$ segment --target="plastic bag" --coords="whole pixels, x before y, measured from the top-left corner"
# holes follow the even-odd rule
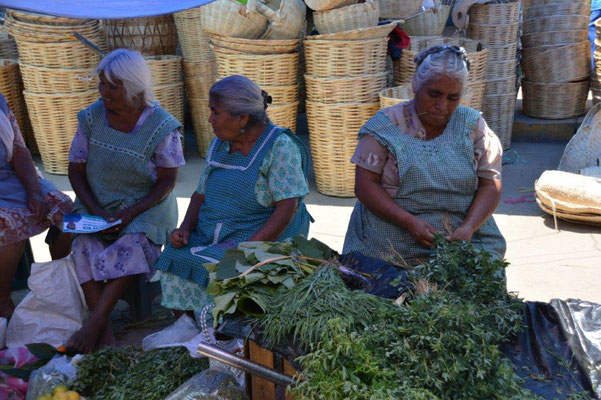
[[[69,256],[63,259],[44,263],[36,263],[32,264],[28,286],[31,291],[16,308],[8,326],[6,342],[7,347],[20,347],[32,343],[47,343],[56,347],[64,345],[74,332],[81,328],[86,312],[86,305],[83,294],[76,275],[72,258]]]
[[[63,384],[70,387],[77,375],[77,369],[75,365],[82,356],[78,355],[70,359],[66,356],[56,356],[43,367],[33,372],[29,378],[26,400],[35,400],[40,396],[47,393],[52,393],[53,388],[58,385]]]
[[[223,371],[210,368],[191,378],[184,383],[177,389],[164,399],[167,400],[247,400],[248,398],[243,388],[237,384],[235,378]]]
[[[176,322],[162,330],[151,334],[145,337],[142,342],[142,348],[145,352],[156,348],[165,347],[180,347],[200,334],[200,330],[193,319],[184,313]],[[200,337],[196,344],[197,346],[200,341]],[[195,348],[193,349],[194,353],[196,353]]]

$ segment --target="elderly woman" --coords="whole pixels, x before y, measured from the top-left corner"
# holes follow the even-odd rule
[[[478,111],[459,105],[468,74],[469,64],[464,51],[456,46],[440,45],[423,51],[416,56],[415,61],[417,67],[413,80],[414,99],[382,110],[369,120],[359,132],[359,143],[351,161],[356,164],[355,192],[358,199],[352,214],[344,244],[344,252],[355,251],[378,258],[397,253],[409,263],[414,263],[428,254],[436,232],[445,232],[449,241],[465,240],[502,258],[505,252],[505,242],[492,217],[501,195],[501,166],[502,148],[496,135],[490,130]]]
[[[10,297],[11,284],[19,263],[27,239],[44,231],[50,227],[51,223],[60,224],[64,212],[70,211],[72,203],[69,197],[57,190],[51,182],[39,177],[29,151],[25,146],[19,127],[5,97],[0,93],[0,260],[2,260],[0,267],[0,317],[9,318],[12,314],[15,307]],[[49,234],[51,255],[54,259],[66,256],[70,251],[70,235],[61,233],[56,227],[52,226],[53,232]]]
[[[99,216],[111,221],[121,220],[120,224],[99,233],[76,236],[72,245],[77,274],[91,313],[83,327],[70,338],[68,345],[87,353],[96,347],[115,343],[108,314],[136,276],[149,273],[171,231],[177,225],[177,207],[175,198],[171,192],[175,185],[179,167],[185,164],[182,152],[179,122],[154,101],[151,73],[143,57],[137,52],[119,49],[107,55],[98,66],[100,99],[78,114],[79,125],[71,146],[69,157],[69,179],[76,194],[75,211]]]
[[[270,97],[248,78],[241,76],[230,76],[214,84],[209,93],[210,119],[216,137],[211,144],[202,170],[198,187],[193,195],[184,220],[180,227],[172,232],[170,242],[155,265],[159,271],[163,293],[162,304],[176,311],[176,315],[184,311],[199,310],[211,300],[204,292],[208,282],[208,273],[202,263],[219,261],[227,248],[233,247],[241,241],[273,241],[308,234],[309,216],[303,201],[304,196],[308,194],[307,175],[307,153],[302,143],[290,130],[279,127],[269,121],[266,112]]]

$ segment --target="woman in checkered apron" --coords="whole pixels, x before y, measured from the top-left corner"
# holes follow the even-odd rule
[[[415,58],[416,70],[412,83],[415,99],[380,110],[359,131],[359,143],[351,161],[356,164],[355,192],[358,198],[351,217],[344,244],[344,252],[357,251],[365,255],[381,258],[399,254],[411,265],[428,256],[436,232],[443,232],[450,241],[465,240],[502,258],[507,245],[492,216],[501,196],[501,168],[502,148],[499,140],[476,110],[459,105],[467,79],[469,64],[464,50],[455,46],[439,45],[420,52]]]

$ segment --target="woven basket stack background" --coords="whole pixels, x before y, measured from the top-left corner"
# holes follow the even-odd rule
[[[173,14],[167,14],[159,16],[122,19],[103,20],[103,24],[109,51],[119,48],[125,48],[139,51],[146,59],[153,77],[153,90],[158,103],[183,124],[184,120],[184,86],[183,88],[181,57],[176,56],[177,36]]]
[[[404,22],[401,26],[404,31],[410,36],[438,36],[442,35],[445,26],[450,14],[452,7],[439,2],[435,6],[425,10],[404,18]]]
[[[422,0],[379,0],[380,6],[380,18],[388,20],[405,20],[419,13],[422,5]]]
[[[414,57],[421,51],[438,44],[449,44],[464,47],[471,65],[466,89],[462,96],[461,104],[480,110],[481,110],[485,87],[485,78],[488,56],[488,51],[481,42],[464,38],[433,36],[411,37],[411,46],[403,51],[399,60],[394,61],[393,66],[393,86],[402,86],[411,85],[415,71]],[[400,88],[382,94],[383,102],[383,106],[393,105],[393,98],[398,102],[407,100],[406,96],[409,94],[413,97],[412,92],[407,92],[407,88]]]
[[[589,85],[590,69],[590,44],[587,39],[587,32],[590,10],[590,1],[586,0],[546,0],[544,6],[533,0],[525,0],[523,6],[522,42],[523,50],[521,63],[524,76],[522,83],[523,102],[522,109],[524,114],[535,118],[556,119],[575,117],[584,114]]]
[[[318,192],[328,195],[343,197],[354,197],[354,167],[350,160],[357,144],[357,134],[361,126],[379,110],[379,101],[378,92],[386,87],[387,75],[385,69],[386,65],[388,34],[396,24],[381,26],[325,35],[309,36],[304,42],[306,69],[305,79],[307,96],[306,106],[311,148]]]
[[[78,41],[74,41],[71,34],[76,31],[105,49],[104,37],[98,20],[88,20],[39,16],[22,12],[10,11],[5,14],[5,22],[7,30],[16,40],[18,49],[20,70],[24,85],[24,96],[44,168],[48,173],[67,174],[69,148],[77,127],[76,112],[90,105],[98,98],[97,83],[92,77],[93,70],[100,60],[98,55]]]
[[[594,60],[595,60],[595,67],[593,73],[591,77],[591,89],[593,97],[593,103],[596,104],[601,102],[601,20],[597,20],[595,23],[595,28],[596,32]]]
[[[467,31],[468,37],[480,41],[488,47],[488,59],[485,78],[486,80],[485,93],[482,106],[483,116],[490,127],[498,136],[504,149],[510,148],[517,92],[516,87],[516,53],[518,41],[519,17],[519,1],[495,4],[475,4],[469,10],[469,23]]]

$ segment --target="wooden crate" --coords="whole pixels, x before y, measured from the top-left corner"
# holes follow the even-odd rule
[[[269,350],[260,346],[254,341],[248,340],[245,344],[245,356],[252,361],[276,370],[281,373],[291,376],[295,375],[297,371],[288,361]],[[293,396],[286,393],[286,388],[264,379],[247,374],[246,377],[246,389],[248,394],[252,400],[294,400]]]

